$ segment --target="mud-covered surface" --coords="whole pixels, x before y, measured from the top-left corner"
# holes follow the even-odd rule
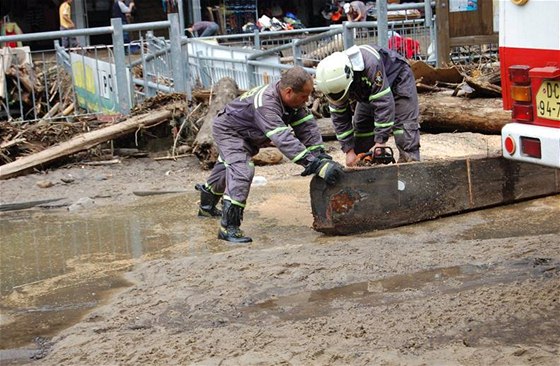
[[[297,176],[301,168],[289,163],[257,168],[257,175],[265,177],[267,184],[253,187],[242,228],[255,240],[248,246],[232,247],[214,238],[219,224],[216,220],[196,218],[193,183],[202,181],[208,173],[199,169],[196,160],[187,158],[175,162],[138,159],[104,167],[77,166],[0,182],[3,203],[63,196],[70,202],[85,196],[94,198],[95,204],[76,213],[93,216],[115,207],[115,212],[138,211],[146,201],[176,216],[185,213],[181,224],[170,225],[167,218],[158,229],[188,234],[184,240],[166,247],[164,259],[148,255],[130,262],[124,280],[132,284],[106,296],[102,304],[89,312],[76,324],[47,339],[39,339],[28,359],[23,352],[4,360],[13,364],[61,365],[226,364],[360,365],[365,364],[406,365],[558,365],[560,337],[560,196],[554,196],[381,231],[349,236],[328,237],[312,230],[309,196],[309,179]],[[456,135],[424,136],[423,147],[426,160],[469,154],[495,154],[500,147],[496,139],[464,134]],[[186,195],[143,197],[132,195],[133,190],[187,190]],[[47,292],[56,280],[22,289],[21,293]],[[37,188],[37,180],[52,180],[55,184],[48,188]],[[78,176],[71,184],[59,180],[67,174]],[[64,276],[85,272],[78,266]],[[342,161],[339,153],[333,149],[335,159]]]

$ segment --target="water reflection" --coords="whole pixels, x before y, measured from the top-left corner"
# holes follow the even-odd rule
[[[197,220],[192,210],[185,210],[185,202],[197,202],[195,194],[150,198],[128,207],[106,207],[80,212],[59,211],[46,213],[36,210],[7,213],[0,215],[0,308],[0,349],[20,346],[28,343],[36,336],[48,336],[80,318],[86,311],[95,306],[104,298],[104,294],[128,284],[118,276],[146,256],[162,256],[164,249],[174,245],[185,245],[191,254],[201,254],[209,251],[204,242],[205,235],[214,237],[216,221]]]

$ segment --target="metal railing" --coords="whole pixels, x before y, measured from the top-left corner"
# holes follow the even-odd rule
[[[122,25],[120,19],[111,19],[111,26],[95,28],[0,37],[0,42],[54,39],[54,50],[38,52],[3,48],[0,76],[6,76],[3,83],[0,78],[0,120],[23,121],[70,119],[89,114],[129,113],[131,108],[156,93],[183,92],[189,97],[193,88],[209,88],[223,77],[232,77],[243,90],[278,79],[282,71],[296,65],[301,65],[311,73],[320,60],[336,51],[341,51],[354,45],[369,44],[380,44],[399,51],[409,58],[430,62],[438,58],[433,51],[436,35],[432,13],[433,3],[427,1],[422,4],[389,5],[387,9],[376,9],[377,20],[357,23],[348,22],[327,27],[271,32],[260,32],[204,38],[188,38],[183,35],[177,14],[170,14],[167,21]],[[63,49],[58,43],[58,38],[88,36],[110,33],[113,45]],[[406,16],[396,19],[386,16],[392,11],[406,11],[411,9],[423,10],[424,18]],[[19,56],[26,64],[14,63],[14,53],[24,53]],[[126,32],[134,40],[128,44],[124,43]],[[473,53],[458,54],[458,60]]]
[[[0,120],[17,121],[49,120],[66,119],[84,115],[100,113],[129,113],[131,107],[139,102],[147,95],[153,95],[155,90],[188,92],[186,69],[183,64],[186,55],[181,54],[181,33],[177,14],[170,14],[167,21],[123,25],[120,19],[112,19],[110,27],[103,27],[18,35],[0,38],[0,42],[16,41],[27,42],[38,40],[54,40],[54,49],[40,52],[32,52],[28,49],[2,49],[0,67],[0,99],[2,107],[0,111]],[[111,33],[113,42],[110,46],[78,47],[67,49],[60,47],[58,40],[62,37],[81,37]],[[146,53],[148,43],[153,30],[167,30],[170,41],[165,41],[165,48],[160,55],[149,57]],[[145,72],[140,72],[136,76],[134,69],[136,59],[140,59]],[[125,45],[124,41],[126,33],[131,34],[136,40]],[[155,66],[150,60],[158,60],[164,58],[165,62]],[[165,75],[163,83],[160,75]],[[20,54],[19,59],[13,54]]]

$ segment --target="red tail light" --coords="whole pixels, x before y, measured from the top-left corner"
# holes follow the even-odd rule
[[[507,153],[511,155],[512,155],[515,153],[516,149],[516,145],[515,141],[512,136],[510,136],[508,135],[504,140],[504,147]]]
[[[512,107],[512,119],[517,121],[524,122],[529,122],[533,121],[533,109],[532,105],[528,104],[522,104],[514,103]]]
[[[530,84],[529,70],[530,70],[529,66],[523,65],[514,65],[510,67],[509,68],[509,75],[510,81],[517,84],[521,84],[526,85]]]
[[[535,138],[521,137],[520,139],[521,147],[521,151],[524,155],[535,158],[539,158],[540,159],[542,155],[541,152],[541,142],[540,140]]]

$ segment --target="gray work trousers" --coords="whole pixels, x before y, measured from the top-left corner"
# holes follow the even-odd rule
[[[231,122],[228,122],[225,115],[222,115],[213,120],[213,138],[218,148],[219,158],[212,170],[207,183],[213,193],[218,194],[224,193],[225,198],[229,197],[233,203],[245,204],[249,194],[252,181],[255,171],[254,165],[251,158],[258,153],[259,148],[247,141],[230,128]]]
[[[395,113],[393,133],[396,145],[399,151],[399,162],[416,161],[420,161],[420,151],[419,110],[415,79],[411,69],[408,67],[404,67],[397,76],[391,87],[395,105]],[[371,134],[374,130],[374,121],[376,121],[375,108],[371,104],[358,102],[356,108],[353,121],[355,130],[358,135],[367,135],[365,136],[356,136],[355,141],[355,153],[368,152],[374,144],[374,136]]]

